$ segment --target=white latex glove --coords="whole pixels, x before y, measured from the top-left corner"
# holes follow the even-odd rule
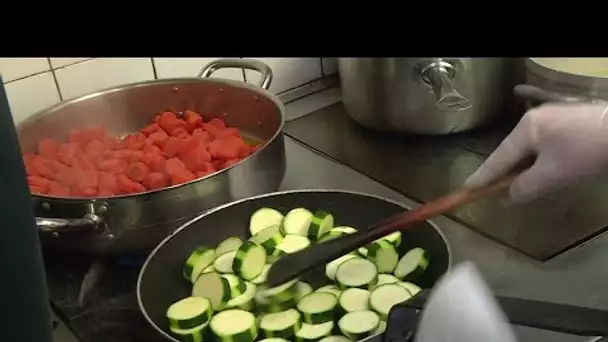
[[[509,171],[520,161],[528,155],[537,155],[536,161],[532,167],[517,178],[509,189],[511,201],[519,202],[526,201],[543,195],[559,186],[569,185],[583,179],[608,170],[608,104],[562,103],[564,104],[548,104],[532,109],[525,114],[515,128],[472,176],[465,182],[465,186],[474,187],[483,186]]]
[[[516,342],[516,338],[511,326],[502,310],[476,268],[471,262],[465,262],[457,266],[437,283],[425,305],[415,338],[415,342]]]

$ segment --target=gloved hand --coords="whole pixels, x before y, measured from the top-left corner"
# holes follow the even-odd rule
[[[469,177],[465,183],[466,187],[478,187],[488,184],[509,171],[523,159],[531,155],[536,155],[536,160],[532,167],[516,178],[509,190],[511,201],[520,202],[539,197],[556,188],[574,183],[580,180],[608,170],[608,104],[564,103],[562,104],[546,104],[528,111],[513,130],[473,175]]]

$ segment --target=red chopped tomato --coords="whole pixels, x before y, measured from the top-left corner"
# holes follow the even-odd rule
[[[42,188],[30,185],[29,184],[30,193],[33,194],[46,194],[48,190],[46,188]]]
[[[214,138],[209,132],[207,132],[200,128],[196,128],[192,133],[192,137],[200,142],[204,144],[211,142]]]
[[[166,159],[161,155],[157,154],[146,154],[143,158],[142,156],[141,162],[142,162],[148,166],[151,171],[162,172],[166,171],[165,170]]]
[[[102,157],[106,147],[102,141],[98,140],[93,140],[88,143],[84,151],[92,160],[97,161]]]
[[[195,149],[188,154],[182,158],[184,164],[187,169],[193,172],[200,170],[204,171],[206,166],[205,164],[211,161],[211,157],[210,153],[205,150],[201,149]]]
[[[54,196],[66,197],[70,195],[70,188],[68,187],[55,182],[53,182],[49,187],[47,194]]]
[[[152,134],[156,132],[160,129],[160,127],[157,123],[153,123],[151,124],[150,124],[141,129],[140,131],[147,136],[149,136]]]
[[[167,133],[165,131],[161,130],[150,135],[147,140],[146,143],[151,145],[155,145],[161,148],[161,150],[164,146],[169,137]]]
[[[144,148],[143,151],[146,155],[151,154],[158,155],[162,155],[163,153],[163,152],[158,146],[154,145],[149,145]]]
[[[240,162],[240,159],[236,158],[238,159],[231,159],[224,162],[223,167],[223,168],[227,168],[231,166],[236,164],[236,163]]]
[[[178,156],[182,159],[187,155],[199,147],[201,144],[198,140],[193,137],[189,136],[187,138],[180,141],[180,146],[178,152]]]
[[[185,129],[186,124],[183,120],[179,119],[174,113],[170,112],[165,112],[161,114],[161,115],[158,122],[159,126],[166,132],[168,133],[172,132],[175,128],[180,127],[184,127]]]
[[[112,194],[105,196],[110,196],[115,194],[118,192],[118,188],[117,179],[115,175],[111,173],[107,172],[99,172],[99,194],[101,195],[102,193],[107,194]]]
[[[172,176],[178,174],[187,170],[184,164],[180,159],[174,157],[169,159],[168,159],[165,166],[165,171],[168,175]]]
[[[121,193],[126,194],[141,192],[146,191],[146,188],[141,184],[131,179],[125,174],[120,174],[116,176],[118,188]]]
[[[125,173],[128,166],[128,163],[124,160],[116,158],[114,159],[109,159],[100,161],[97,165],[98,169],[101,171],[106,171],[114,174]]]
[[[32,176],[28,176],[27,179],[29,185],[32,186],[47,189],[49,188],[52,182],[52,181],[49,180],[41,177]]]
[[[197,113],[186,111],[185,119],[186,121],[186,128],[189,133],[191,133],[196,129],[200,127],[203,121],[203,118]]]
[[[218,128],[219,129],[224,129],[226,128],[226,124],[222,119],[218,118],[212,118],[208,123]]]
[[[60,144],[57,151],[57,160],[67,165],[73,165],[75,161],[75,156],[79,149],[79,144],[72,142],[68,143]]]
[[[188,131],[183,127],[177,127],[171,131],[171,136],[181,139],[183,139],[189,136]]]
[[[201,126],[204,131],[208,133],[212,136],[215,137],[216,135],[221,129],[216,126],[209,123],[203,123]]]
[[[224,140],[215,140],[210,143],[208,147],[212,157],[217,158],[226,159],[226,160],[230,159],[234,159],[238,158],[239,154],[239,148],[241,147],[231,143]]]
[[[36,171],[37,174],[45,178],[54,179],[54,175],[55,169],[54,164],[48,159],[38,154],[32,161],[32,165]]]
[[[217,132],[215,135],[216,138],[220,139],[224,137],[233,136],[241,138],[240,137],[240,132],[237,128],[231,127],[223,129],[217,131]]]
[[[59,144],[56,140],[47,138],[42,138],[38,143],[38,153],[43,156],[49,159],[55,159],[59,145]]]
[[[176,156],[181,146],[180,140],[178,138],[174,137],[170,137],[166,142],[163,149],[165,157],[170,158]]]
[[[149,172],[143,180],[142,183],[144,186],[150,190],[160,189],[169,185],[169,177],[163,173],[161,172]]]
[[[135,162],[131,164],[130,164],[127,170],[127,175],[133,180],[138,182],[142,181],[149,172],[149,169],[147,165],[141,162]]]
[[[171,180],[173,185],[181,184],[189,182],[196,179],[196,178],[195,174],[190,171],[186,170],[182,170],[182,171],[173,175],[171,175]]]

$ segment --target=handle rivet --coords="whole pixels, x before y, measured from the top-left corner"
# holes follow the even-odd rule
[[[46,210],[50,210],[50,204],[47,202],[42,202],[41,205],[42,209]]]

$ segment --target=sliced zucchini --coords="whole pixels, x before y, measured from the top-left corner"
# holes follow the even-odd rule
[[[335,276],[338,266],[343,262],[350,259],[357,257],[357,256],[351,254],[347,254],[347,255],[342,256],[328,263],[326,266],[325,274],[331,281],[335,280]]]
[[[268,273],[271,266],[270,264],[265,264],[262,271],[257,277],[250,281],[254,284],[258,285],[263,283],[266,282]]]
[[[323,292],[330,293],[336,296],[338,299],[341,294],[341,290],[335,285],[333,285],[329,284],[331,285],[326,285],[317,289],[315,292]]]
[[[374,263],[366,259],[360,258],[352,258],[345,261],[338,266],[335,278],[342,288],[355,287],[371,289],[377,282],[377,269]]]
[[[325,292],[313,292],[303,297],[298,301],[297,308],[302,314],[304,322],[310,324],[319,324],[334,320],[335,311],[338,301],[335,295]]]
[[[322,338],[319,342],[352,342],[351,340],[344,336],[340,335],[332,335],[334,336],[330,336]]]
[[[327,212],[323,211],[317,211],[313,216],[309,226],[307,235],[310,240],[314,241],[318,240],[322,236],[333,228],[334,223],[334,219],[333,215]]]
[[[234,273],[232,268],[233,264],[237,251],[230,251],[232,252],[227,252],[218,256],[215,260],[213,264],[214,269],[219,273],[230,274]]]
[[[278,248],[278,245],[272,252],[268,254],[267,258],[267,262],[268,264],[272,264],[276,262],[280,257],[287,254],[282,250]]]
[[[295,339],[298,342],[315,342],[325,337],[330,336],[332,331],[334,327],[334,321],[329,321],[327,322],[313,325],[305,323],[302,323],[302,327],[296,332]]]
[[[393,244],[386,240],[381,240],[371,243],[367,248],[367,258],[374,262],[376,266],[379,273],[392,273],[395,269],[399,260],[399,255],[396,248]]]
[[[192,289],[192,296],[197,297],[203,297],[209,300],[214,311],[218,310],[227,302],[231,299],[231,289],[228,280],[220,276],[219,273],[211,272],[209,273],[205,273],[200,275],[195,282]]]
[[[265,249],[258,244],[252,241],[248,241],[242,244],[236,252],[232,266],[234,272],[243,279],[248,280],[252,280],[261,274],[266,264],[267,255]]]
[[[167,310],[166,315],[169,320],[169,324],[170,328],[181,330],[191,329],[206,324],[212,316],[213,310],[209,299],[202,297],[187,297],[172,304]]]
[[[422,290],[419,286],[413,283],[409,282],[400,282],[397,284],[405,288],[409,291],[412,296],[414,296],[419,292]]]
[[[427,268],[429,264],[429,254],[423,249],[418,247],[408,251],[399,261],[394,271],[394,275],[398,278],[403,280],[407,278],[408,279],[415,279],[419,277]]]
[[[381,334],[385,332],[387,324],[386,321],[381,320],[377,328],[374,330],[373,335]]]
[[[245,282],[246,288],[245,292],[240,295],[229,300],[225,305],[226,309],[232,308],[236,308],[241,309],[246,311],[250,311],[254,309],[255,304],[254,299],[257,289],[256,285],[249,282]]]
[[[261,231],[268,227],[275,226],[279,226],[282,224],[284,217],[282,213],[275,209],[271,208],[261,208],[254,212],[250,219],[249,227],[250,235],[254,236]]]
[[[384,284],[391,283],[397,283],[401,282],[398,278],[390,274],[379,274],[378,277],[378,281],[376,285],[377,286]]]
[[[215,249],[204,246],[200,246],[193,251],[187,259],[184,266],[183,271],[183,275],[185,279],[193,283],[196,279],[202,272],[206,268],[212,264],[216,257],[216,253]]]
[[[278,245],[283,241],[284,237],[283,233],[281,231],[281,226],[279,225],[268,227],[262,230],[250,238],[250,240],[261,246],[266,250],[268,254],[271,254]]]
[[[188,329],[170,328],[171,333],[179,340],[183,342],[200,342],[204,341],[207,329],[209,324],[200,325],[196,327]]]
[[[308,247],[311,243],[309,239],[303,236],[295,235],[286,235],[284,239],[277,247],[279,249],[288,254],[294,253]]]
[[[387,320],[391,308],[395,305],[406,301],[412,297],[409,291],[403,287],[397,284],[383,284],[375,288],[370,292],[369,303],[370,308],[379,314],[382,320]]]
[[[223,274],[222,277],[223,278],[227,280],[230,286],[231,294],[231,299],[234,298],[238,297],[243,294],[246,290],[246,282],[241,279],[235,275],[233,274]]]
[[[292,299],[296,298],[297,294],[297,286],[298,278],[290,280],[290,281],[281,285],[275,287],[269,288],[267,286],[261,285],[258,292],[259,296],[269,302],[282,303]]]
[[[357,229],[354,228],[349,226],[338,226],[331,229],[329,230],[332,232],[341,232],[347,234],[352,234],[357,232]]]
[[[201,274],[204,273],[215,272],[215,267],[214,269],[213,265],[211,265],[209,266],[202,271]]]
[[[342,292],[339,298],[339,304],[341,309],[345,312],[361,311],[365,310],[369,310],[368,303],[369,301],[370,291],[364,289],[354,288],[349,288]]]
[[[243,241],[238,237],[229,237],[223,241],[217,246],[216,250],[216,254],[219,255],[223,254],[228,252],[235,251],[243,244]]]
[[[298,299],[298,300],[304,296],[312,292],[313,292],[313,290],[312,286],[305,282],[301,281],[299,281],[296,286],[297,286],[297,294],[296,299]]]
[[[401,232],[397,231],[397,232],[392,233],[382,238],[383,239],[388,241],[394,245],[395,247],[399,247],[401,243]]]
[[[354,228],[346,226],[341,226],[339,227],[335,227],[331,229],[322,236],[320,237],[318,241],[319,243],[334,239],[339,237],[357,232],[358,231]]]
[[[294,235],[307,236],[309,227],[313,216],[312,212],[304,208],[296,208],[289,211],[285,216],[283,223],[283,230],[286,235]]]
[[[292,298],[287,300],[283,302],[279,302],[271,301],[267,298],[262,296],[258,293],[255,297],[255,302],[257,307],[260,312],[265,313],[274,313],[284,311],[293,308],[297,305],[297,298]]]
[[[210,319],[210,327],[212,332],[221,342],[252,342],[257,338],[258,334],[255,317],[252,313],[238,309],[230,309],[218,313]]]
[[[296,309],[289,309],[284,311],[266,314],[260,319],[260,328],[266,337],[274,337],[289,338],[295,335],[295,334],[301,327],[301,315]]]
[[[281,338],[267,338],[263,339],[257,341],[259,342],[289,342],[291,341]]]
[[[338,326],[342,334],[354,341],[359,341],[373,334],[374,330],[380,325],[380,318],[377,313],[369,310],[360,311],[350,312],[344,315],[338,322]]]

